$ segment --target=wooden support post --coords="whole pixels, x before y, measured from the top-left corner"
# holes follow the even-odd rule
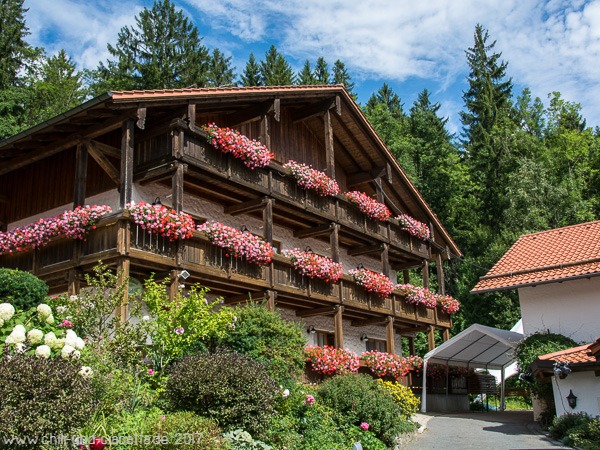
[[[389,278],[391,273],[391,268],[389,260],[389,244],[385,243],[383,245],[383,249],[381,253],[382,269],[382,273]]]
[[[176,270],[171,270],[169,274],[169,278],[168,293],[169,299],[172,303],[177,297],[177,296],[179,288],[179,282],[178,271]]]
[[[133,119],[128,119],[123,122],[122,129],[121,154],[120,187],[120,207],[124,208],[126,204],[130,203],[132,199],[133,171],[134,133],[134,126],[135,124]]]
[[[184,182],[185,165],[179,162],[175,162],[176,169],[172,176],[172,195],[173,207],[179,214],[183,209]]]
[[[443,341],[445,342],[449,340],[450,338],[450,330],[448,329],[444,329],[443,334]]]
[[[430,324],[427,336],[428,342],[428,350],[430,351],[434,349],[435,349],[435,327],[431,325]]]
[[[120,318],[121,324],[127,321],[129,313],[129,290],[128,285],[130,274],[130,262],[129,258],[124,257],[117,260],[117,273],[118,277],[117,282],[119,286],[125,285],[123,291],[123,299],[120,307],[115,311],[115,315]]]
[[[333,261],[339,263],[340,259],[339,240],[339,224],[335,223],[332,226],[332,230],[330,235],[330,239],[331,253]]]
[[[272,290],[267,290],[266,292],[267,296],[266,301],[266,309],[269,311],[275,311],[275,300],[277,296],[277,292]]]
[[[343,333],[343,320],[342,322],[343,314],[343,306],[338,306],[334,316],[334,344],[335,348],[343,348],[344,344]]]
[[[408,337],[408,343],[409,351],[410,355],[415,355],[415,341],[414,337]]]
[[[438,285],[438,290],[439,294],[444,295],[445,295],[445,279],[443,267],[443,259],[441,254],[437,254],[436,257],[436,265]]]
[[[263,237],[266,242],[273,243],[273,199],[269,198],[265,198],[264,204],[263,215]]]
[[[334,144],[334,140],[332,124],[331,119],[331,115],[330,110],[327,110],[324,115],[325,143],[326,166],[326,170],[327,174],[330,178],[335,179],[335,167]]]
[[[73,269],[69,271],[68,276],[68,292],[69,296],[74,295],[79,295],[80,291],[80,284],[79,271],[75,269]]]
[[[403,280],[404,284],[410,283],[409,282],[409,271],[407,270],[403,270]]]
[[[422,268],[422,272],[423,286],[426,288],[430,287],[429,286],[429,262],[425,260]]]
[[[269,149],[271,148],[270,131],[269,128],[269,117],[267,114],[263,114],[261,118],[260,127],[260,139],[263,144]]]
[[[87,175],[88,155],[87,146],[80,143],[77,145],[76,156],[76,163],[75,161],[76,169],[75,178],[74,195],[73,208],[85,205]]]
[[[385,195],[383,189],[383,187],[381,181],[381,177],[377,177],[375,180],[376,184],[376,189],[377,201],[381,203],[385,203]]]
[[[394,323],[394,319],[392,316],[388,316],[388,320],[386,326],[386,351],[391,354],[395,354],[395,342]]]

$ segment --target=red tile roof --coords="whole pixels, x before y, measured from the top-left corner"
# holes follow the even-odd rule
[[[580,346],[556,352],[537,357],[541,361],[546,361],[565,362],[571,364],[576,364],[595,363],[599,361],[597,357],[593,355],[591,348],[600,342],[600,339],[594,343]]]
[[[521,236],[506,253],[478,283],[471,292],[478,293],[489,291],[512,289],[523,286],[545,283],[574,278],[600,275],[600,220]]]

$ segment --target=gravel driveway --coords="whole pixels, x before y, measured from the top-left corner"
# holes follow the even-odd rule
[[[472,413],[437,415],[419,415],[418,419],[420,423],[426,422],[426,429],[412,441],[406,444],[404,448],[423,450],[436,449],[450,450],[477,449],[569,449],[544,435],[539,427],[533,420],[533,413],[525,411],[508,411],[504,412]]]

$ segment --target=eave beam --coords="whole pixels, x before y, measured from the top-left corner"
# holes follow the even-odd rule
[[[383,250],[383,246],[380,244],[374,244],[376,245],[365,246],[353,248],[348,250],[348,255],[352,256],[356,256],[374,253],[380,252]]]
[[[224,207],[224,212],[233,216],[241,214],[249,213],[261,210],[265,207],[266,203],[266,199],[262,198],[257,199],[246,202],[230,206]]]
[[[118,169],[111,163],[103,152],[96,146],[95,141],[88,141],[85,143],[89,154],[108,175],[114,183],[118,186],[120,185],[120,174]]]
[[[304,311],[297,311],[296,316],[304,318],[312,317],[317,316],[329,316],[333,315],[337,313],[340,307],[339,305],[334,305],[336,306],[331,306],[312,309]]]
[[[227,121],[231,127],[239,126],[248,123],[259,120],[264,116],[270,113],[274,113],[276,121],[279,121],[280,115],[280,103],[279,99],[275,99],[272,101],[267,101],[240,111],[235,112],[227,116]]]
[[[347,185],[348,189],[353,188],[361,184],[374,181],[382,177],[387,174],[387,169],[384,165],[384,167],[376,167],[368,172],[363,172],[347,176]]]
[[[314,103],[307,106],[299,109],[293,113],[292,118],[292,123],[297,123],[308,119],[317,116],[321,115],[325,112],[329,110],[334,110],[338,116],[341,115],[341,101],[338,95],[334,97],[327,99],[323,101]]]
[[[310,238],[319,236],[329,234],[333,231],[333,225],[329,224],[319,226],[315,227],[304,230],[294,231],[294,237],[302,239],[306,238]]]
[[[358,320],[352,320],[351,322],[351,326],[356,327],[360,327],[376,325],[383,325],[387,324],[389,320],[388,317],[381,317],[379,318],[372,319]]]

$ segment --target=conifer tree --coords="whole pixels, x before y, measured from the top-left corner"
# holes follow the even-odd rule
[[[217,87],[220,86],[229,86],[233,85],[235,77],[234,72],[235,68],[230,66],[232,57],[227,57],[218,49],[214,49],[211,56],[208,67],[208,85]]]
[[[294,76],[293,71],[290,65],[283,55],[278,51],[275,45],[271,45],[270,49],[266,52],[264,60],[260,64],[261,81],[263,85],[270,86],[281,86],[294,84]]]
[[[330,84],[330,75],[328,65],[323,57],[319,57],[316,63],[314,72],[314,76],[317,84]]]
[[[387,110],[391,113],[394,118],[400,119],[404,116],[403,109],[403,105],[399,97],[388,84],[384,82],[381,88],[377,92],[372,94],[367,103],[366,106],[367,111],[373,110],[378,104],[384,105]]]
[[[344,85],[346,89],[351,95],[354,87],[354,83],[353,83],[345,65],[340,59],[335,61],[333,68],[332,81],[333,84],[340,84]]]
[[[244,86],[258,86],[262,84],[261,77],[260,69],[260,65],[256,61],[254,54],[250,53],[248,61],[246,64],[243,74],[241,76],[241,84]]]
[[[316,80],[311,67],[310,61],[307,59],[304,64],[302,70],[298,73],[297,82],[300,85],[312,85],[317,84]]]

